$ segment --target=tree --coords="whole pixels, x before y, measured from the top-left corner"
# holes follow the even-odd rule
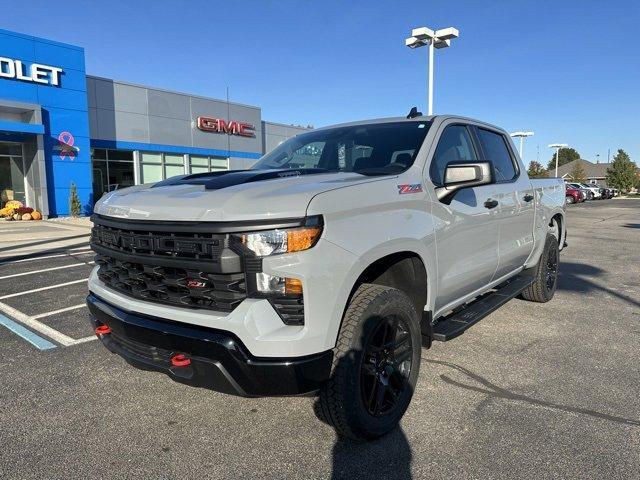
[[[636,172],[637,168],[634,162],[632,162],[628,154],[623,149],[618,149],[611,165],[607,170],[606,180],[608,185],[615,187],[624,192],[627,192],[633,188],[636,182]]]
[[[570,174],[573,180],[578,183],[585,183],[587,179],[586,178],[586,173],[582,165],[582,161],[576,161],[572,169]]]
[[[75,183],[72,182],[71,185],[70,196],[69,198],[70,212],[73,217],[77,217],[80,215],[82,207],[80,200],[77,193],[77,189]]]
[[[536,161],[531,161],[528,168],[528,176],[531,178],[548,178],[548,173],[540,163]]]
[[[559,151],[559,157],[558,166],[560,166],[581,158],[579,153],[575,149],[571,148],[561,148]],[[555,170],[555,160],[556,154],[554,153],[551,159],[548,164],[548,170]]]

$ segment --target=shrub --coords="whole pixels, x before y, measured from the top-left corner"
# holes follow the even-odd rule
[[[77,189],[75,183],[71,183],[71,187],[69,200],[70,206],[70,212],[73,217],[77,217],[80,215],[82,207],[80,200],[77,193]]]

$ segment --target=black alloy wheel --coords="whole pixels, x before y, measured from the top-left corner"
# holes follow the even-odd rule
[[[559,261],[560,260],[558,238],[551,232],[547,234],[544,248],[542,253],[533,273],[533,282],[521,292],[521,297],[526,300],[543,303],[550,301],[554,296],[558,281]]]
[[[371,416],[378,417],[394,409],[399,399],[407,387],[412,365],[412,356],[413,348],[411,335],[408,327],[403,319],[393,316],[380,319],[379,323],[366,340],[361,369],[361,393],[363,404]]]
[[[359,286],[347,306],[334,350],[334,359],[330,377],[320,391],[316,411],[320,419],[334,427],[339,436],[357,441],[365,441],[378,438],[396,428],[411,401],[419,375],[422,344],[420,319],[414,303],[405,292],[392,287],[366,283]]]

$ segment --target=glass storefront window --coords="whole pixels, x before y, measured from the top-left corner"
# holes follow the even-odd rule
[[[133,151],[125,150],[91,149],[94,200],[97,201],[106,193],[118,189],[127,187],[135,184],[134,177]]]
[[[183,155],[168,154],[164,154],[164,159],[166,164],[179,165],[183,165],[184,161],[184,159]]]
[[[133,161],[133,151],[117,150],[107,150],[107,156],[108,160],[129,161]]]
[[[142,183],[147,183],[159,181],[174,176],[184,174],[184,156],[180,154],[147,152],[141,152],[141,179]]]
[[[209,161],[209,157],[203,156],[190,155],[190,162],[192,166],[196,165],[199,166],[203,166],[208,167]]]
[[[118,161],[109,161],[108,168],[109,166],[109,191],[128,187],[134,185],[134,168],[132,162]]]
[[[107,162],[100,160],[93,160],[92,164],[93,186],[94,199],[97,201],[99,199],[106,193],[109,191],[108,186],[108,177]]]
[[[143,152],[142,151],[141,156],[142,163],[151,163],[160,164],[162,161],[162,153]]]
[[[190,155],[190,163],[191,173],[203,173],[213,171],[228,170],[228,159],[223,157],[211,157],[195,155]]]
[[[107,154],[105,149],[91,149],[91,155],[92,159],[101,159],[106,160],[107,158]]]
[[[2,208],[7,201],[16,200],[26,203],[24,165],[22,155],[22,147],[20,144],[0,143],[0,208]]]
[[[141,164],[141,183],[148,183],[157,182],[162,180],[163,173],[161,165],[147,164]]]
[[[178,175],[183,175],[184,173],[184,169],[183,165],[167,165],[169,164],[165,165],[165,178],[167,178]]]
[[[228,158],[212,157],[211,160],[211,169],[212,171],[223,170],[227,170],[229,169]]]

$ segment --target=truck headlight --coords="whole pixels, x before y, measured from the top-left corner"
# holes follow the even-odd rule
[[[244,247],[252,252],[258,257],[262,257],[277,254],[296,252],[306,250],[314,246],[321,234],[323,226],[317,225],[315,226],[272,230],[260,232],[255,232],[238,235],[239,238]]]

